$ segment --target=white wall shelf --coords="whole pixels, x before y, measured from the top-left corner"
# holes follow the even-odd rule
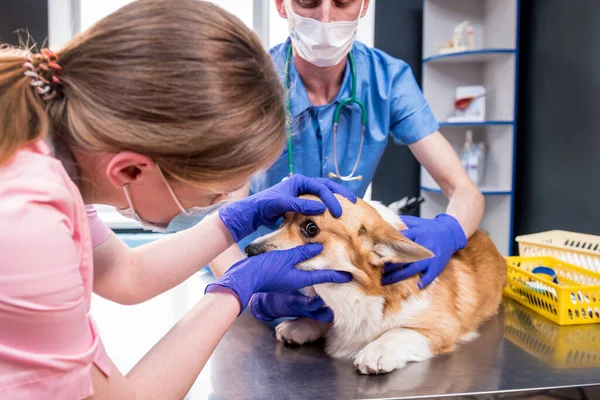
[[[424,16],[423,27],[425,35],[423,45],[423,55],[425,59],[438,54],[438,45],[452,38],[454,27],[465,20],[469,20],[474,28],[475,40],[475,50],[498,49],[517,49],[517,36],[518,20],[517,11],[518,7],[516,3],[520,0],[424,0]]]
[[[515,54],[516,50],[514,49],[485,49],[481,50],[466,51],[431,56],[423,60],[423,63],[445,63],[468,62],[487,62],[504,56],[508,54]]]
[[[481,187],[479,188],[483,195],[488,196],[494,196],[511,195],[513,191],[509,190],[505,190],[488,187]],[[437,186],[429,187],[425,186],[421,186],[421,190],[426,192],[435,193],[439,193],[437,194],[443,193],[441,189]]]
[[[476,122],[444,122],[440,121],[439,123],[440,127],[476,127],[481,126],[504,125],[514,125],[514,121],[496,121],[490,120],[492,121]]]
[[[438,120],[445,121],[455,114],[454,103],[456,86],[483,85],[486,90],[486,118],[490,120],[499,120],[510,121],[514,120],[514,85],[507,82],[515,82],[516,74],[515,62],[516,58],[515,53],[508,53],[485,61],[472,61],[445,63],[424,63],[423,68],[423,91]],[[499,0],[503,1],[516,1],[514,0]]]
[[[500,252],[505,255],[512,255],[515,166],[516,120],[517,95],[518,35],[520,0],[424,0],[423,43],[423,92],[440,124],[440,131],[457,152],[461,152],[467,130],[472,130],[475,142],[486,142],[486,161],[482,180],[479,187],[486,199],[486,209],[480,228],[490,234]],[[483,85],[486,90],[486,120],[482,122],[445,122],[455,114],[454,101],[456,86]],[[425,168],[421,168],[421,194],[426,200],[421,206],[421,216],[431,218],[446,211],[448,200]],[[439,45],[452,38],[454,27],[467,19],[474,28],[475,44],[474,50],[443,54],[438,54]]]

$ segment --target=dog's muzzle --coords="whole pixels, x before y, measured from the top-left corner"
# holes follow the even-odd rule
[[[256,244],[250,243],[249,245],[245,247],[244,251],[248,257],[259,255],[266,252],[266,251],[265,247],[260,245],[261,244]]]

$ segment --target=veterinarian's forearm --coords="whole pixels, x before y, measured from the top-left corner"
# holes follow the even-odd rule
[[[209,266],[213,274],[218,278],[219,278],[234,264],[246,257],[242,252],[239,247],[237,243],[236,243],[212,261]]]
[[[450,197],[450,201],[446,213],[456,218],[459,222],[468,238],[477,230],[482,219],[485,207],[485,202],[484,197],[476,186],[469,180],[456,187]]]
[[[476,231],[482,218],[485,205],[483,196],[477,187],[472,181],[463,167],[458,156],[450,144],[438,130],[409,146],[410,150],[421,164],[430,174],[450,201],[446,213],[456,218],[468,238]]]
[[[127,375],[127,380],[134,384],[137,399],[183,399],[189,390],[219,342],[236,318],[240,311],[240,304],[238,298],[227,289],[218,289],[202,298],[142,359]]]

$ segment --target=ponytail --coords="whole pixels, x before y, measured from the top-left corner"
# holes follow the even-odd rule
[[[20,148],[26,145],[46,136],[48,131],[48,117],[45,110],[44,101],[31,84],[33,79],[25,74],[26,69],[23,65],[26,61],[27,51],[6,47],[0,47],[0,165],[7,163]]]

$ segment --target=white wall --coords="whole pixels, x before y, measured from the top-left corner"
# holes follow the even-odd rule
[[[55,48],[59,48],[62,46],[76,34],[88,28],[101,19],[134,0],[48,0],[49,14],[49,35],[50,47]],[[246,0],[207,0],[213,2],[239,17],[246,25],[252,28],[253,22],[253,6],[252,1]]]
[[[49,10],[49,29],[50,47],[57,48],[62,46],[74,35],[88,28],[100,19],[132,1],[133,0],[48,0]],[[268,36],[268,41],[264,46],[271,47],[285,41],[288,35],[287,21],[278,15],[274,0],[210,0],[237,16],[248,26],[258,31],[260,36]],[[375,13],[376,0],[371,0],[368,12],[360,21],[357,35],[357,39],[369,46],[374,46]],[[265,6],[268,10],[264,10],[264,14],[269,16],[268,26],[254,26],[253,19],[256,12]],[[265,18],[256,18],[254,22],[261,23]],[[262,37],[263,41],[267,41],[266,37]]]
[[[126,4],[130,3],[133,0],[79,0],[81,4],[81,26],[82,30],[86,29],[98,20],[116,10]],[[253,9],[251,1],[229,0],[208,0],[217,4],[223,8],[239,17],[247,26],[252,27],[252,23]]]
[[[79,15],[81,27],[81,31],[85,30],[101,19],[125,5],[131,2],[133,0],[79,0],[80,6],[80,13]]]
[[[49,48],[56,50],[58,49],[68,42],[79,28],[79,19],[74,15],[76,11],[72,0],[48,0],[48,13],[49,35]]]
[[[367,46],[374,47],[375,21],[375,12],[376,0],[371,0],[367,14],[360,20],[357,35],[357,39],[367,45]]]

